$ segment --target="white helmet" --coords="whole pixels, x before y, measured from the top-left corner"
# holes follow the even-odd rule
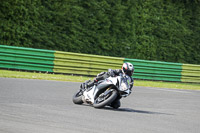
[[[123,64],[122,67],[122,71],[129,76],[133,76],[132,75],[134,71],[134,66],[130,63],[127,62]]]

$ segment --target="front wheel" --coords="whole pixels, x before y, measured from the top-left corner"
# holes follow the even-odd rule
[[[78,92],[74,94],[73,99],[73,103],[76,104],[82,104],[83,102],[82,97],[82,93],[83,92],[79,91]]]
[[[93,106],[96,108],[102,108],[107,105],[111,104],[117,97],[117,95],[118,95],[116,90],[112,89],[107,91],[106,91],[98,96],[95,100]]]

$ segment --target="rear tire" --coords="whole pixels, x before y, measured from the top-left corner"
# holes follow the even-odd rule
[[[83,102],[82,98],[82,94],[81,91],[78,91],[78,92],[74,94],[73,99],[73,103],[76,104],[82,104]]]
[[[96,98],[94,102],[93,107],[98,108],[103,108],[105,106],[110,104],[116,99],[118,95],[116,90],[112,89],[111,91],[111,95],[106,99],[103,101],[99,103],[98,100],[99,97]]]

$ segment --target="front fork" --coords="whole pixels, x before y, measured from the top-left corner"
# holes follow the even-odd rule
[[[97,89],[96,85],[95,85],[88,90],[85,89],[84,93],[83,91],[83,101],[87,103],[92,104],[94,103],[94,97],[98,91],[98,87]]]

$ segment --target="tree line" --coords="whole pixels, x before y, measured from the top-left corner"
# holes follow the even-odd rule
[[[200,64],[200,0],[1,0],[0,5],[0,44],[36,48],[55,50],[109,56],[161,61],[196,64]]]

